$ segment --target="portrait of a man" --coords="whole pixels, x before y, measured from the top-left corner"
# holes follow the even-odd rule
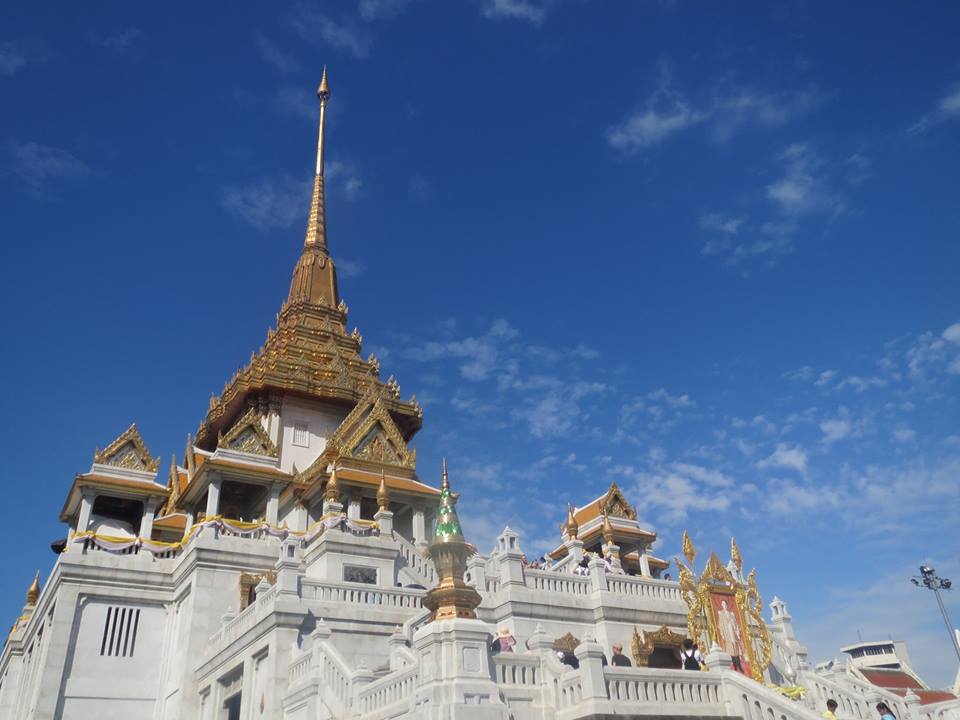
[[[732,595],[724,593],[711,593],[711,605],[714,617],[714,625],[717,630],[718,641],[722,649],[731,656],[733,667],[744,674],[750,675],[750,656],[747,650],[748,635],[738,608]]]

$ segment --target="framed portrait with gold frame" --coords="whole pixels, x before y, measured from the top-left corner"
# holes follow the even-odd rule
[[[683,550],[689,565],[676,558],[681,594],[688,607],[688,634],[705,652],[715,644],[732,657],[732,664],[735,669],[760,682],[764,682],[764,675],[770,664],[772,653],[772,642],[762,616],[762,604],[756,581],[756,571],[752,570],[746,579],[742,573],[742,561],[735,540],[731,540],[731,565],[724,566],[715,553],[711,553],[699,578],[694,570],[696,550],[685,532]]]

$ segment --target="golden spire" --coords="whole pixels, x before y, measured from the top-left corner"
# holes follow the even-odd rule
[[[689,563],[693,563],[696,556],[696,551],[690,538],[686,530],[685,529],[683,536],[682,550]]]
[[[41,589],[39,579],[39,570],[37,570],[35,577],[29,588],[26,595],[26,601],[27,605],[34,606],[37,604]]]
[[[740,550],[736,542],[735,538],[731,537],[731,559],[737,568],[738,572],[742,572],[742,559],[741,555]]]
[[[317,96],[319,100],[319,117],[314,186],[306,236],[305,245],[318,245],[326,250],[326,236],[324,194],[324,150],[325,108],[330,95],[326,72],[326,66],[323,66],[321,82],[317,90]]]
[[[329,502],[337,502],[339,497],[339,487],[336,475],[336,460],[334,460],[333,466],[324,494],[324,498]]]
[[[566,523],[564,529],[564,531],[570,541],[577,538],[579,530],[578,524],[574,516],[574,507],[572,504],[568,504],[568,514]]]
[[[390,499],[389,494],[385,480],[385,474],[382,468],[381,471],[381,477],[379,486],[376,497],[379,510],[384,512],[389,511],[389,507]]]
[[[319,115],[315,170],[311,200],[303,251],[295,269],[288,298],[289,302],[302,301],[337,308],[339,301],[335,267],[329,256],[326,235],[324,173],[325,110],[330,94],[325,65],[317,92],[319,103]]]
[[[605,543],[609,545],[614,544],[614,535],[612,526],[610,522],[608,513],[604,513],[604,518],[602,530],[602,535]]]
[[[447,463],[445,457],[442,460],[442,475],[441,490],[445,489],[449,490],[450,487],[447,469]]]

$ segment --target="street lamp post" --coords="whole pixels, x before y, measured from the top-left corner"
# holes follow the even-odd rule
[[[948,579],[937,576],[933,567],[924,565],[920,567],[921,575],[912,577],[911,582],[916,586],[932,590],[935,596],[956,653],[960,660],[960,643],[957,638],[956,633],[951,623],[939,591],[941,590],[949,590],[953,583]]]

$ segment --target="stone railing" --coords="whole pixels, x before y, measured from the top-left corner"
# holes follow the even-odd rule
[[[401,557],[403,558],[407,566],[423,580],[426,582],[422,583],[428,588],[434,586],[437,582],[436,570],[431,559],[424,556],[416,546],[398,533],[394,532],[393,538],[397,543]]]
[[[500,583],[499,579],[493,578],[484,578],[484,588],[479,588],[489,593],[493,593],[497,592],[500,588]]]
[[[960,699],[956,699],[915,707],[914,720],[960,720]]]
[[[505,686],[539,687],[541,682],[540,661],[538,657],[533,655],[504,653],[493,657],[494,676],[498,685]]]
[[[227,646],[273,611],[275,598],[279,587],[275,584],[268,589],[258,594],[257,599],[235,617],[227,619],[218,631],[210,637],[208,644],[210,653],[214,654]]]
[[[881,700],[891,707],[897,718],[907,718],[907,707],[902,697],[865,682],[851,675],[843,674],[841,679],[806,671],[801,678],[801,684],[809,690],[804,700],[808,706],[814,709],[824,707],[827,700],[832,699],[838,703],[837,716],[846,720],[868,720],[876,717],[875,704]]]
[[[731,714],[739,715],[745,720],[821,720],[821,715],[800,702],[791,700],[751,679],[731,670],[719,671],[722,679],[725,699]]]
[[[425,591],[407,588],[386,588],[358,583],[334,583],[305,579],[301,582],[301,595],[303,599],[385,607],[421,609]]]
[[[311,665],[312,654],[308,651],[294,657],[288,665],[288,685],[292,686],[308,675],[310,671]]]
[[[619,595],[636,596],[651,599],[660,599],[672,601],[682,601],[679,584],[675,582],[637,576],[616,575],[606,574],[607,591]]]
[[[648,670],[609,666],[604,668],[604,677],[608,699],[618,705],[631,704],[631,712],[640,713],[639,707],[647,707],[653,715],[662,712],[664,704],[671,705],[669,714],[698,715],[703,716],[716,714],[722,702],[721,678],[716,674],[691,672],[679,670]],[[682,712],[673,708],[673,704],[684,705]]]
[[[525,569],[524,574],[524,583],[526,587],[536,590],[543,590],[567,594],[582,595],[590,594],[592,590],[590,577],[572,575],[550,571]]]
[[[383,716],[391,717],[398,714],[394,709],[408,705],[418,684],[419,676],[419,668],[416,664],[387,675],[370,683],[359,690],[355,707],[358,712],[371,720]],[[394,712],[383,712],[390,709]]]
[[[323,642],[314,645],[314,664],[317,670],[325,701],[338,715],[345,717],[349,714],[353,704],[353,674],[346,664],[333,647]]]

